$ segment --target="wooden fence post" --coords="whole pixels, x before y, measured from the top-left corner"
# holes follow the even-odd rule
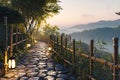
[[[54,50],[54,46],[53,48],[54,44],[53,39],[53,35],[50,35],[50,41],[52,49]]]
[[[52,43],[52,39],[50,34],[49,39],[50,37],[50,45]]]
[[[20,40],[20,30],[18,28],[17,32],[19,33],[18,36],[18,43]],[[20,48],[20,44],[19,43],[18,48]]]
[[[67,38],[65,38],[65,60],[67,57]]]
[[[92,61],[91,57],[93,57],[93,53],[94,45],[94,40],[91,40],[90,42],[90,74],[89,72],[90,76],[89,79],[92,80],[93,74],[93,59]]]
[[[75,52],[76,54],[75,45],[75,39],[73,39],[73,63],[77,62],[75,60]]]
[[[57,36],[53,35],[53,48],[56,52],[56,37]],[[55,62],[53,62],[53,65],[55,71]],[[54,52],[53,51],[53,55],[55,59],[55,52]]]
[[[55,47],[55,35],[53,35],[53,48],[56,52]]]
[[[57,44],[56,51],[58,54],[58,49],[59,45],[58,36],[57,37]]]
[[[60,53],[62,56],[63,52],[63,36],[61,34],[61,53]]]
[[[75,39],[73,39],[73,63],[74,69],[74,73],[76,73],[76,65],[75,62],[76,64],[76,59],[75,55],[76,55],[75,43]]]
[[[4,23],[5,27],[5,45],[4,58],[4,75],[7,73],[8,69],[8,65],[7,61],[8,57],[8,51],[7,53],[8,49],[8,31],[7,20],[7,16],[4,17],[4,21],[5,25]]]
[[[113,80],[119,80],[118,73],[119,75],[118,71],[119,70],[115,67],[118,63],[118,55],[119,57],[118,50],[118,38],[113,38],[113,43],[114,51],[113,62],[115,66],[114,65],[113,70]]]
[[[67,38],[65,38],[65,45],[64,52],[65,50],[64,54],[65,52],[64,58],[66,61],[67,57]],[[67,66],[65,61],[64,64],[65,68]]]
[[[13,24],[11,27],[10,40],[10,57],[14,56],[13,55]]]
[[[18,29],[16,25],[16,50],[18,50]]]

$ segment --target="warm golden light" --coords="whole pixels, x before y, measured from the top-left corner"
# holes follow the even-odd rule
[[[8,62],[8,66],[10,69],[14,69],[16,66],[16,62],[14,58],[10,58]]]
[[[52,49],[52,47],[49,46],[48,49],[50,52]]]
[[[27,44],[26,46],[27,48],[31,47],[31,44]]]
[[[37,40],[33,41],[36,43],[37,43]]]

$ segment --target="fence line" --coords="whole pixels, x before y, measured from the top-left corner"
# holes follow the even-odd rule
[[[22,37],[24,36],[22,33],[18,32],[18,28],[17,28],[15,33],[13,33],[13,27],[11,27],[10,40],[10,45],[7,45],[8,43],[7,42],[9,41],[6,41],[6,45],[5,49],[3,50],[5,50],[4,53],[4,60],[5,58],[4,63],[4,76],[8,71],[8,60],[7,62],[8,56],[8,52],[10,49],[10,56],[8,57],[13,57],[13,50],[15,48],[13,48],[15,45],[17,51],[18,49],[18,45],[19,45],[26,41],[27,39]],[[14,42],[13,38],[14,39],[16,40]],[[7,36],[6,35],[6,37],[7,37]],[[14,37],[14,36],[15,36],[16,37]],[[8,40],[8,39],[7,38],[7,40]]]
[[[94,57],[93,53],[94,47],[94,40],[91,40],[90,43],[90,53],[89,55],[82,53],[81,53],[78,55],[87,59],[89,59],[89,72],[88,76],[89,80],[95,80],[93,72],[94,71],[93,66],[93,62],[97,62],[101,64],[109,66],[111,69],[112,67],[113,75],[113,79],[111,80],[119,80],[119,74],[118,70],[120,70],[120,64],[118,62],[118,55],[119,57],[118,48],[118,38],[113,38],[114,51],[113,58],[113,62],[109,62],[103,59],[98,58]],[[65,54],[65,56],[66,57],[62,58],[64,62],[70,65],[76,66],[75,65],[77,64],[75,55],[76,55],[75,40],[74,38],[73,41],[73,46],[72,44],[73,49],[68,48],[67,43],[68,45],[67,38],[65,38],[65,41],[63,41],[63,37],[62,35],[60,38],[53,35],[51,35],[50,38],[52,45],[54,46],[53,51],[54,53],[58,54],[62,55],[60,54]],[[67,57],[66,53],[67,55],[67,52],[71,52],[72,54],[72,61],[71,61],[66,58]],[[64,44],[63,42],[64,42],[66,43]],[[59,51],[60,48],[60,53]],[[63,50],[64,48],[64,52]]]

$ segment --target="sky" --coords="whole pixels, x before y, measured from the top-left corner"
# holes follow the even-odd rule
[[[51,24],[52,25],[56,25],[60,27],[58,28],[66,28],[74,26],[80,24],[85,24],[93,22],[96,22],[102,20],[113,20],[120,19],[120,16],[115,14],[115,13],[120,11],[120,0],[61,0],[61,2],[59,3],[62,8],[62,9],[59,14],[58,14],[53,17],[48,19],[47,22]]]

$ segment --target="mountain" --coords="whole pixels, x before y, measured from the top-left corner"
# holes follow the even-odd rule
[[[113,37],[117,37],[120,38],[120,27],[113,28],[109,28],[108,27],[104,28],[99,28],[90,30],[86,30],[81,32],[75,32],[71,34],[71,37],[77,40],[80,40],[84,42],[89,43],[91,39],[98,40],[102,40],[110,44],[112,44],[112,39]]]
[[[71,27],[66,29],[62,29],[61,32],[68,34],[75,32],[80,32],[85,30],[89,30],[98,28],[111,27],[109,28],[114,27],[116,27],[120,25],[120,19],[116,19],[118,20],[109,20],[107,21],[103,20],[96,22],[86,24],[82,24],[74,26]]]

